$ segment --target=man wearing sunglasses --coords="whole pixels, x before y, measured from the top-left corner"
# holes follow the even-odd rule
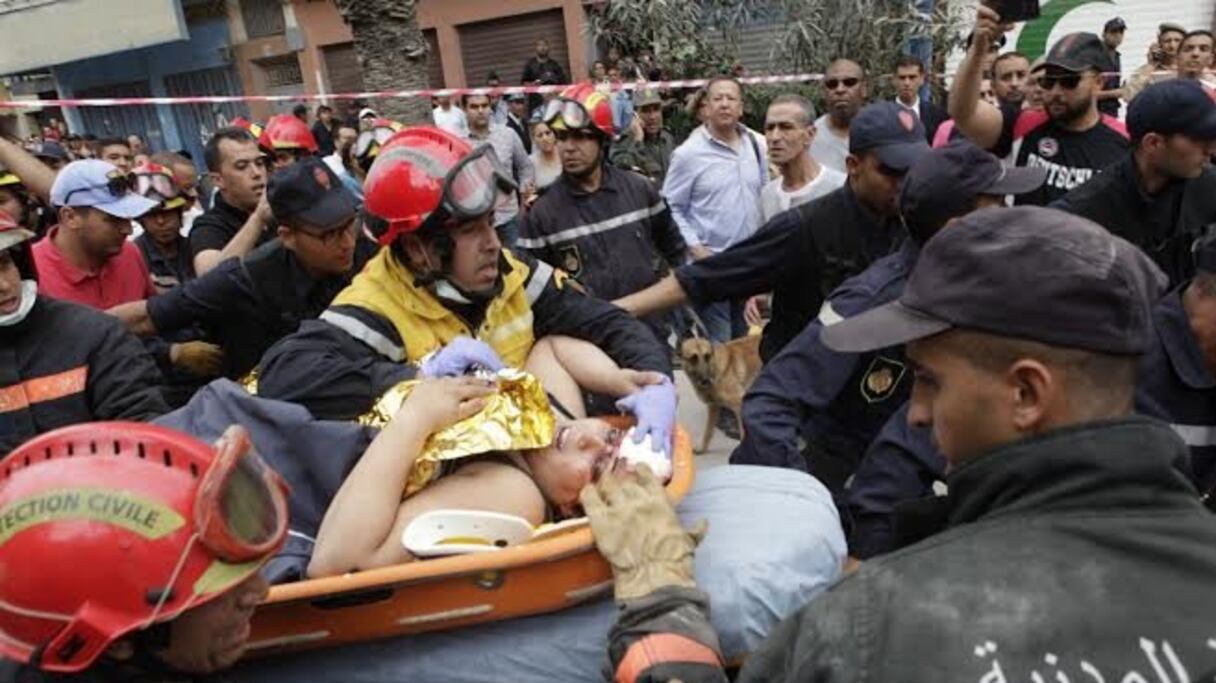
[[[1197,81],[1174,79],[1147,86],[1128,107],[1127,126],[1133,141],[1133,149],[1100,176],[1065,196],[1053,206],[1087,217],[1143,249],[1169,277],[1174,286],[1194,275],[1191,245],[1209,223],[1216,222],[1216,173],[1208,162],[1216,150],[1216,105]]]
[[[201,324],[224,350],[224,375],[235,380],[244,377],[256,365],[263,352],[281,338],[293,333],[302,321],[319,315],[375,252],[375,245],[361,236],[354,201],[333,172],[320,159],[313,157],[292,165],[271,177],[267,190],[268,202],[278,223],[277,238],[252,251],[246,258],[227,260],[208,273],[163,295],[110,310],[138,335],[147,336]]]
[[[849,154],[849,134],[852,121],[864,106],[868,97],[868,83],[864,68],[852,60],[839,59],[832,62],[825,71],[822,84],[827,111],[814,122],[818,134],[812,142],[810,149],[811,156],[820,164],[843,173],[848,173],[846,160]]]
[[[319,419],[352,419],[366,414],[385,391],[429,368],[440,374],[461,374],[472,365],[522,367],[536,339],[554,334],[577,337],[597,345],[622,366],[670,374],[670,353],[645,326],[605,301],[588,297],[569,281],[568,275],[530,257],[504,249],[491,222],[498,196],[513,189],[489,145],[474,149],[465,141],[434,127],[409,127],[385,144],[366,179],[366,209],[387,222],[376,233],[382,248],[317,321],[305,321],[297,332],[269,349],[260,364],[259,395],[300,403]],[[449,344],[458,337],[474,337],[465,344]]]
[[[950,112],[958,129],[979,146],[1011,161],[1017,166],[1033,166],[1048,169],[1048,179],[1039,190],[1016,198],[1018,204],[1047,205],[1099,174],[1103,169],[1124,157],[1129,146],[1126,130],[1121,122],[1098,112],[1096,96],[1103,86],[1100,70],[1107,60],[1106,50],[1100,38],[1091,33],[1075,33],[1064,36],[1052,46],[1043,62],[1031,73],[1042,89],[1043,110],[1025,110],[1008,106],[995,107],[979,99],[983,50],[1003,33],[1004,27],[996,11],[984,4],[977,6],[976,38],[960,67],[950,97]]]
[[[105,310],[117,305],[142,299],[156,293],[148,269],[138,249],[128,238],[132,232],[132,221],[156,207],[157,203],[133,192],[132,177],[109,163],[97,159],[72,162],[58,174],[51,191],[51,203],[56,209],[58,224],[51,228],[46,238],[35,245],[33,251],[39,272],[42,291],[47,295]]]

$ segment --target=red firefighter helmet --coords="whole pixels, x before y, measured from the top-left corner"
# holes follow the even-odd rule
[[[564,89],[558,97],[548,102],[543,111],[542,120],[554,130],[579,129],[593,127],[610,139],[614,136],[613,114],[609,93],[602,92],[590,83],[580,83]]]
[[[390,228],[377,240],[383,245],[389,245],[401,234],[416,231],[433,215],[460,221],[482,216],[493,209],[500,192],[514,192],[515,184],[503,171],[493,148],[488,144],[473,148],[465,140],[437,127],[421,126],[406,128],[395,134],[382,146],[364,181],[365,205],[369,212],[388,221]]]
[[[247,432],[233,426],[212,446],[167,428],[141,423],[106,422],[77,425],[46,433],[17,448],[0,462],[0,655],[50,671],[75,672],[88,668],[109,645],[130,632],[174,619],[183,612],[218,597],[253,575],[281,546],[287,531],[286,485],[251,449]]]
[[[249,132],[255,139],[260,138],[263,133],[263,127],[260,125],[238,116],[229,122],[229,126],[240,128]]]
[[[396,133],[406,128],[403,124],[389,119],[379,118],[371,122],[370,127],[359,134],[352,148],[353,155],[364,171],[369,170],[380,150],[392,137]]]
[[[281,114],[273,117],[268,121],[258,140],[259,144],[264,148],[271,151],[285,149],[305,150],[314,154],[319,151],[319,146],[307,124],[291,114]]]
[[[159,203],[155,210],[162,211],[182,208],[187,204],[186,200],[171,169],[162,165],[150,162],[146,162],[135,167],[132,172],[135,180],[136,193]]]

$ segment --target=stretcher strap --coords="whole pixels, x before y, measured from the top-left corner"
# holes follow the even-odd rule
[[[660,664],[671,663],[703,664],[714,667],[721,667],[720,660],[716,652],[708,646],[689,638],[673,634],[662,633],[649,635],[639,640],[629,647],[616,671],[615,683],[634,683],[650,668]]]

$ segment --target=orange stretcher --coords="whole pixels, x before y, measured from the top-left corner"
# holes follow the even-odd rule
[[[253,617],[249,656],[261,656],[452,628],[560,610],[609,593],[612,586],[611,568],[595,548],[590,528],[584,525],[525,544],[493,552],[423,560],[338,576],[274,586]],[[689,492],[695,475],[690,436],[677,425],[673,451],[673,475],[666,487],[669,498],[678,502]]]

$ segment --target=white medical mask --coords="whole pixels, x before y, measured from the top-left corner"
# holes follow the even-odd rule
[[[17,310],[10,314],[0,315],[0,327],[7,327],[15,325],[23,321],[28,315],[36,301],[37,295],[37,282],[34,280],[22,280],[21,295],[21,300]]]

